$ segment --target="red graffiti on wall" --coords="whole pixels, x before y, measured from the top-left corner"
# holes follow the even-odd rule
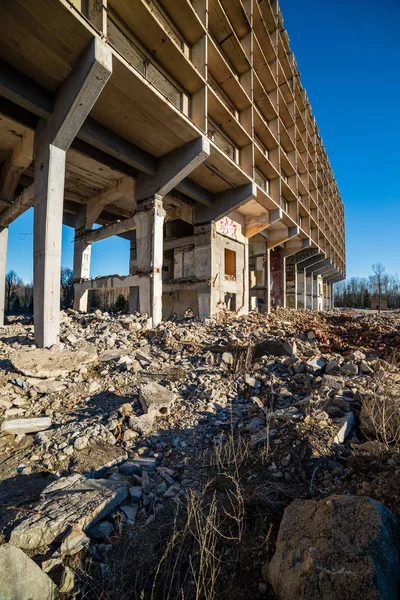
[[[218,223],[218,231],[223,235],[225,235],[232,238],[237,239],[238,235],[238,225],[233,220],[228,217],[223,217]]]

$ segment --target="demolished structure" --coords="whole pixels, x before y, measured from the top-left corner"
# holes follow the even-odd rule
[[[256,308],[265,313],[273,306],[319,310],[333,306],[333,283],[345,277],[344,207],[305,91],[302,86],[277,1],[271,0],[70,0],[5,0],[2,4],[0,55],[0,201],[0,296],[4,299],[8,225],[30,207],[34,205],[34,301],[36,345],[46,347],[57,342],[59,331],[61,240],[63,223],[75,229],[74,255],[75,309],[86,310],[89,290],[107,287],[130,287],[130,310],[148,314],[154,326],[174,311],[180,318],[188,308],[199,318],[215,314],[220,306],[243,312]],[[130,241],[129,275],[90,279],[91,244],[116,234]]]

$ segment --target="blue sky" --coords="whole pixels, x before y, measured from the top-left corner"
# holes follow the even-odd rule
[[[347,276],[369,276],[372,263],[381,262],[386,266],[387,272],[400,274],[400,115],[400,2],[396,0],[301,0],[280,0],[282,12],[304,85],[306,89],[345,204],[347,247]],[[33,209],[10,225],[9,247],[7,268],[15,270],[26,281],[32,280],[32,251]],[[93,244],[91,276],[128,272],[129,242],[119,238],[112,238]],[[71,267],[73,254],[73,229],[63,226],[62,265]]]

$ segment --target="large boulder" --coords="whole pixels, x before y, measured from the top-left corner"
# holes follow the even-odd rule
[[[49,577],[42,571],[38,565],[21,550],[9,544],[0,545],[0,600],[53,600],[55,596],[55,591],[56,587]]]
[[[383,504],[366,497],[344,496],[333,496],[324,500],[294,500],[285,511],[278,535],[275,555],[267,567],[268,578],[278,598],[284,600],[344,600],[397,600],[400,596],[399,530],[395,517]]]

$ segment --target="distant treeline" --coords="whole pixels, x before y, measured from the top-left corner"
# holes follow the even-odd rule
[[[373,274],[367,278],[353,277],[344,281],[335,284],[335,305],[340,307],[361,308],[371,308],[371,300],[374,300],[372,308],[378,304],[380,299],[382,305],[387,303],[387,307],[393,309],[400,308],[400,280],[397,274],[395,275],[387,274],[385,267],[379,263],[372,266]]]
[[[33,314],[33,287],[32,283],[24,283],[15,271],[11,270],[6,274],[5,297],[5,311],[9,314]],[[94,290],[89,292],[88,310],[94,310],[98,308],[112,312],[129,312],[129,288],[116,290],[112,289]],[[61,309],[73,308],[74,296],[73,274],[71,269],[64,267],[61,270],[60,286]]]

